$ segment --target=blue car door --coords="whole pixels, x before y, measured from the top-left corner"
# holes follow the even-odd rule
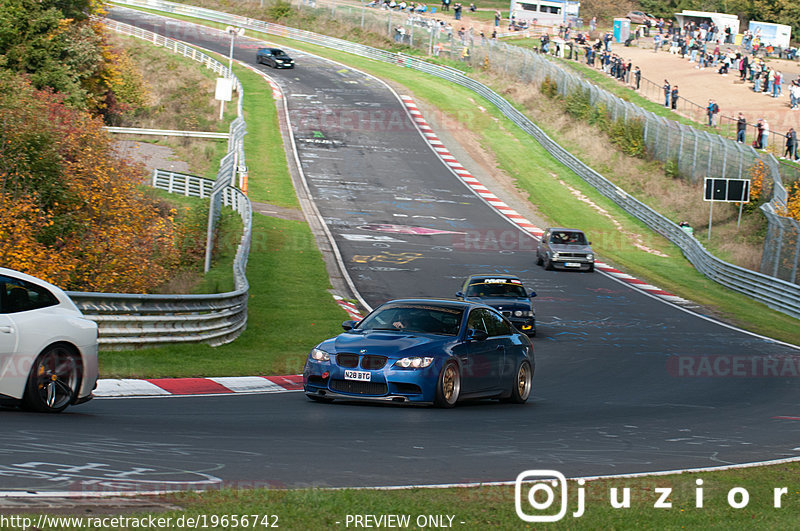
[[[505,344],[502,337],[492,337],[491,332],[496,330],[496,318],[501,318],[489,310],[482,308],[475,308],[470,313],[467,324],[468,335],[470,330],[475,330],[486,333],[485,339],[468,339],[466,354],[462,356],[462,390],[465,394],[485,391],[498,388],[500,375],[504,361]]]

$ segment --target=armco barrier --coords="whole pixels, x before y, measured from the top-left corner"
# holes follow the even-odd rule
[[[721,284],[789,315],[800,318],[800,285],[794,284],[724,262],[707,251],[697,239],[685,233],[678,225],[628,194],[565,150],[506,100],[489,88],[455,69],[430,63],[420,59],[306,31],[207,9],[159,0],[114,0],[114,4],[140,7],[233,25],[347,52],[360,56],[421,71],[460,85],[483,97],[494,105],[508,118],[533,137],[554,157],[622,208],[679,247],[690,262],[703,274]]]
[[[237,163],[244,165],[243,137],[246,132],[242,109],[244,95],[239,80],[232,76],[239,95],[238,116],[231,124],[227,135],[229,152],[224,158],[215,181],[199,177],[160,170],[154,172],[152,185],[167,192],[213,200],[212,194],[219,193],[219,203],[230,207],[240,215],[243,223],[243,233],[233,263],[234,291],[218,294],[176,295],[69,292],[70,297],[87,317],[98,323],[100,348],[109,349],[170,343],[204,342],[216,346],[232,341],[246,328],[249,286],[245,273],[249,253],[252,230],[252,209],[249,199],[240,191],[232,186],[218,186],[223,183],[233,183]],[[141,38],[198,61],[222,76],[228,75],[227,67],[209,56],[180,42],[121,23],[106,21],[108,26],[115,31]]]

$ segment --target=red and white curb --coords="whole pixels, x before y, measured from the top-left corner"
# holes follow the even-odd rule
[[[467,170],[463,167],[444,145],[430,126],[412,98],[404,95],[401,98],[416,125],[424,137],[443,162],[470,188],[493,208],[512,223],[535,238],[540,239],[544,230],[536,226],[495,195]],[[690,306],[697,306],[691,302],[618,270],[600,261],[595,261],[595,268],[614,278],[631,285],[640,290],[673,303]]]
[[[341,296],[333,295],[334,298],[342,309],[344,309],[353,320],[360,321],[364,318],[363,317],[358,308],[355,304],[345,300]]]
[[[218,395],[233,394],[253,394],[276,393],[302,390],[302,375],[289,375],[287,376],[273,376],[193,378],[135,379],[101,379],[93,393],[96,398],[150,397],[161,396]]]

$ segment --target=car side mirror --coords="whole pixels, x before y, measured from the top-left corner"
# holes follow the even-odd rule
[[[464,295],[462,291],[459,291],[454,295],[458,298],[463,298],[464,296]]]
[[[482,330],[473,329],[469,329],[467,333],[467,339],[478,341],[485,341],[488,337],[488,333]]]
[[[591,245],[593,243],[590,241],[588,241],[588,245]]]
[[[348,331],[356,327],[357,322],[353,320],[347,320],[342,323],[342,328],[346,331]]]
[[[529,298],[533,298],[537,296],[537,293],[535,291],[531,290],[529,293]]]

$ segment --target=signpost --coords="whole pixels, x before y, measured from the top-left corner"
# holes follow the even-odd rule
[[[228,77],[224,78],[218,78],[217,83],[215,99],[220,100],[220,120],[222,120],[224,112],[224,101],[231,101],[232,97],[233,82],[232,79],[233,75],[232,70],[233,55],[235,36],[244,36],[244,28],[232,26],[227,26],[226,30],[231,36],[228,69]]]
[[[710,239],[713,213],[713,206],[714,202],[736,202],[740,203],[739,214],[737,225],[738,230],[741,219],[743,204],[749,202],[750,181],[746,179],[707,178],[705,180],[704,201],[710,202],[710,208],[708,234],[707,239]]]

